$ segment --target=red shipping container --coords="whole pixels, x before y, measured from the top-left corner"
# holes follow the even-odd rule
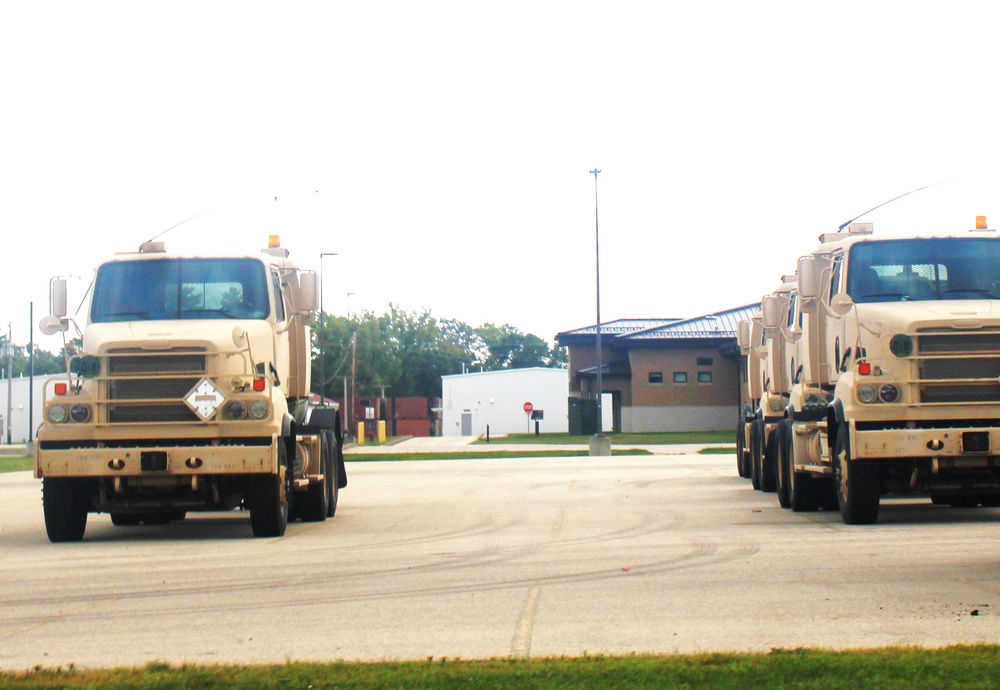
[[[401,397],[393,399],[393,415],[396,420],[402,419],[421,420],[430,418],[429,410],[430,406],[430,402],[428,398],[422,397]]]
[[[396,434],[400,436],[427,437],[431,436],[431,423],[429,419],[415,420],[407,420],[397,419],[395,423],[396,425]]]

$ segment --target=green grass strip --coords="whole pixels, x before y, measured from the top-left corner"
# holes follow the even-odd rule
[[[34,469],[34,459],[30,456],[0,456],[0,473],[15,472]]]
[[[560,450],[487,451],[412,452],[406,453],[402,452],[396,453],[388,452],[354,453],[348,452],[343,456],[347,462],[355,462],[430,460],[465,460],[488,459],[577,457],[588,455],[588,448]],[[649,450],[637,448],[612,448],[612,456],[641,455],[653,455]]]
[[[613,445],[665,445],[719,443],[734,443],[734,432],[664,432],[662,433],[612,433],[606,434]],[[592,436],[571,435],[562,433],[544,433],[537,435],[530,433],[517,433],[491,438],[489,445],[500,444],[588,444]],[[473,445],[486,444],[485,438],[481,438]]]
[[[718,447],[704,448],[698,451],[699,454],[706,455],[735,455],[736,451],[736,446],[728,446],[726,447]]]
[[[176,688],[268,690],[272,688],[423,688],[444,690],[474,688],[598,689],[693,688],[706,689],[807,688],[812,690],[874,688],[887,689],[996,688],[1000,672],[1000,647],[991,644],[940,649],[896,648],[838,652],[805,649],[775,650],[768,654],[703,654],[683,656],[643,656],[471,661],[432,658],[422,662],[295,664],[261,666],[171,666],[157,662],[140,669],[83,671],[72,668],[40,669],[27,673],[0,673],[0,686],[7,688],[103,688],[111,690],[142,688],[172,689]]]

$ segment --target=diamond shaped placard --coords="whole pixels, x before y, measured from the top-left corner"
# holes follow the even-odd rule
[[[207,378],[203,378],[188,394],[185,398],[185,403],[204,421],[208,421],[222,405],[226,398]]]

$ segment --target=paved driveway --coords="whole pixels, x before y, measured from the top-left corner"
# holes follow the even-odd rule
[[[44,538],[38,482],[27,473],[0,475],[0,667],[141,665],[149,662],[256,663],[296,660],[365,660],[690,652],[714,650],[758,651],[805,646],[939,645],[1000,640],[1000,509],[959,510],[918,501],[893,501],[883,508],[878,526],[845,527],[836,513],[793,514],[737,477],[730,456],[658,455],[625,457],[351,463],[337,518],[323,523],[291,525],[283,539],[253,539],[246,514],[204,515],[162,527],[115,528],[106,516],[93,516],[83,543],[52,545]]]

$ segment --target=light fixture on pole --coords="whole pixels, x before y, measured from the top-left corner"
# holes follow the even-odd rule
[[[337,253],[321,252],[320,255],[320,329],[319,333],[320,365],[320,383],[319,392],[321,405],[326,400],[325,389],[326,385],[325,368],[325,320],[324,301],[323,297],[324,291],[324,265],[323,258],[329,256],[337,256]]]
[[[610,455],[610,443],[603,431],[603,415],[602,404],[603,388],[602,371],[603,367],[602,348],[602,336],[600,298],[600,260],[598,194],[597,176],[601,171],[595,168],[588,172],[594,175],[595,209],[595,259],[596,293],[596,371],[597,431],[590,441],[589,452],[590,456],[601,455]]]

